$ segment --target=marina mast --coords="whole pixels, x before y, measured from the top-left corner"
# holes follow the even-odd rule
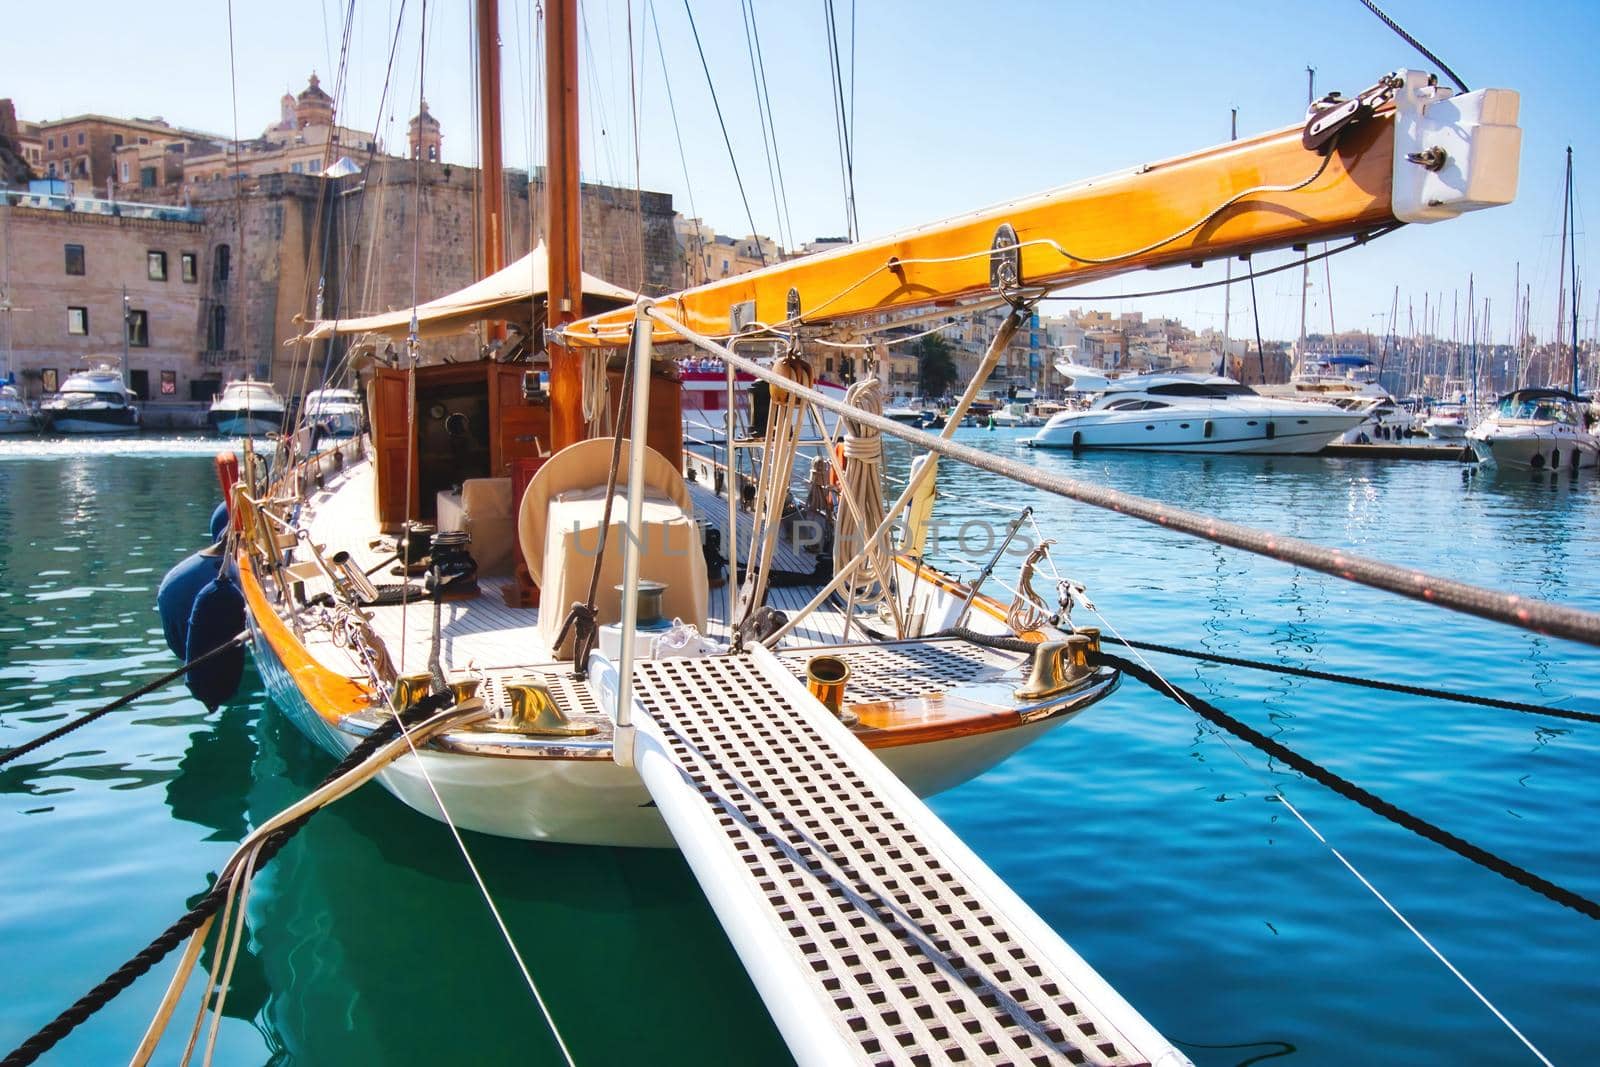
[[[554,331],[581,317],[581,218],[579,188],[579,150],[577,14],[574,0],[554,0],[546,7],[546,236],[548,255],[547,325]],[[554,453],[584,438],[580,353],[569,345],[549,345],[550,369],[551,449]]]

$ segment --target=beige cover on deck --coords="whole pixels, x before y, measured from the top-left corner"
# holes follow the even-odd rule
[[[517,527],[522,556],[534,581],[541,586],[539,625],[540,636],[561,660],[572,656],[571,636],[560,649],[554,641],[572,604],[586,599],[599,543],[612,445],[610,438],[596,438],[568,446],[544,464],[529,485],[518,510]],[[660,453],[647,449],[644,478],[646,493],[641,534],[641,577],[666,583],[662,610],[666,618],[680,618],[705,632],[709,592],[705,560],[690,494],[682,477]],[[620,598],[614,587],[622,582],[627,513],[626,478],[631,442],[623,441],[619,474],[596,597],[597,620],[601,625],[621,621]]]
[[[548,253],[542,241],[532,252],[504,268],[460,290],[416,306],[420,337],[431,337],[464,332],[478,322],[491,319],[531,320],[532,310],[520,306],[548,293]],[[300,340],[326,339],[336,334],[378,333],[400,341],[409,333],[412,309],[408,308],[352,319],[323,320],[312,323]],[[633,303],[638,298],[634,293],[584,272],[581,285],[585,297],[598,298],[607,307]]]

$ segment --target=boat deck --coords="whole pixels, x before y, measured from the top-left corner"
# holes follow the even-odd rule
[[[853,739],[775,658],[758,650],[752,655],[646,661],[637,665],[636,705],[644,712],[636,765],[799,1061],[915,1065],[931,1062],[1135,1064],[1186,1062],[929,811]]]
[[[550,663],[554,658],[538,632],[539,608],[508,607],[504,594],[514,580],[503,576],[480,576],[478,596],[441,605],[441,660],[449,671],[497,672]],[[379,533],[372,512],[372,468],[358,463],[313,494],[307,506],[310,538],[329,556],[344,549],[364,570],[381,566],[388,554],[386,546],[373,547]],[[366,608],[373,629],[403,672],[422,670],[432,636],[432,606],[417,581],[418,599],[407,604]],[[821,607],[784,639],[783,647],[836,644],[846,640],[843,608],[834,604]],[[331,640],[308,631],[307,648],[325,666],[351,677],[365,677],[365,669]],[[727,641],[730,596],[737,593],[729,583],[709,591],[707,637]],[[821,585],[772,585],[766,603],[779,610],[794,613],[813,598]],[[726,504],[704,485],[690,484],[700,522],[726,523]],[[810,573],[817,563],[813,555],[781,544],[775,566],[791,573]],[[384,566],[371,576],[379,586],[400,582]],[[750,544],[750,515],[740,512],[741,546]],[[328,588],[322,578],[307,580],[306,595],[311,596]],[[868,625],[883,628],[873,616],[861,615]],[[852,625],[850,636],[860,639],[862,630]]]

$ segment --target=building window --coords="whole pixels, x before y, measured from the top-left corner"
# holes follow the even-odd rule
[[[84,177],[88,176],[88,163],[87,159],[79,159],[77,166],[77,176]]]
[[[160,375],[160,395],[166,397],[177,396],[176,370],[161,370]]]
[[[180,258],[182,282],[193,283],[197,281],[197,254],[192,252],[182,252]]]
[[[130,180],[130,164],[126,161],[122,161],[120,167],[120,180],[125,183]]]
[[[213,308],[209,327],[207,348],[211,351],[220,351],[225,348],[226,340],[226,306],[218,305]]]
[[[303,168],[301,163],[296,162],[291,165],[291,172],[297,174],[302,173]]]
[[[54,150],[55,146],[55,141],[53,136],[47,138],[47,148],[52,151]]]
[[[167,255],[165,251],[151,250],[147,252],[147,274],[150,281],[167,281]]]
[[[153,167],[142,167],[140,170],[140,187],[146,189],[151,189],[157,187],[157,168]]]
[[[124,141],[123,135],[119,134],[113,134],[113,147],[119,147],[123,145]]]
[[[77,335],[82,336],[88,334],[88,313],[86,307],[68,306],[68,313],[67,326],[69,335]]]
[[[65,253],[65,274],[81,276],[86,274],[84,245],[79,244],[68,244],[64,245]]]
[[[429,145],[428,150],[428,162],[438,162],[438,146],[434,145]]]
[[[58,372],[55,368],[45,368],[41,370],[41,386],[44,391],[50,393],[57,392],[59,383]]]
[[[214,268],[214,280],[219,283],[227,281],[231,271],[231,251],[229,245],[224,244],[217,246]]]
[[[138,144],[143,145],[147,145],[150,143],[148,138],[142,136],[138,138]]]
[[[57,177],[57,164],[53,161],[48,164],[48,177],[53,178]]]
[[[78,146],[83,146],[85,143],[85,134],[82,132],[78,132],[76,140]]]
[[[149,347],[148,317],[147,311],[142,309],[129,309],[127,313],[127,341],[130,347]]]

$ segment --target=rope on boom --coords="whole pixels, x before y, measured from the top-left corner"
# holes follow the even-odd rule
[[[867,605],[878,602],[886,595],[888,578],[895,566],[891,544],[886,534],[870,545],[863,545],[864,538],[881,524],[885,511],[881,473],[883,460],[882,437],[876,429],[847,417],[843,420],[845,431],[841,444],[844,461],[844,478],[839,488],[840,502],[836,510],[833,559],[836,572],[846,566],[860,550],[868,556],[851,577],[847,595],[853,605]],[[847,404],[873,414],[882,414],[881,381],[874,376],[854,382],[846,392]],[[846,506],[846,495],[857,503],[855,508]]]

